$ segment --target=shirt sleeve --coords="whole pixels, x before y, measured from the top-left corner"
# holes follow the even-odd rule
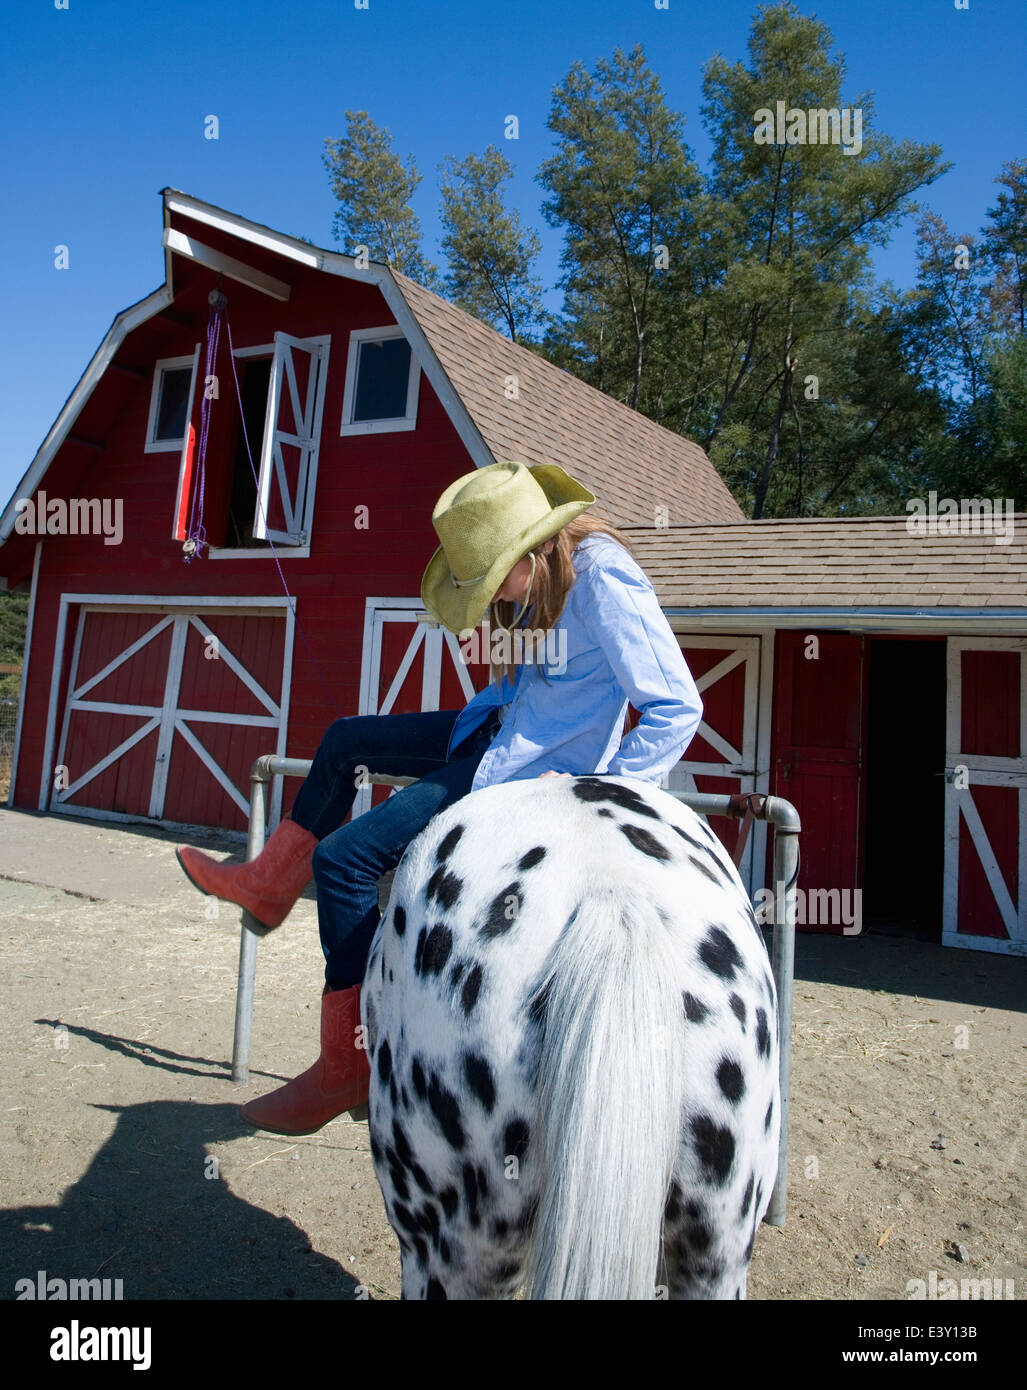
[[[605,770],[612,774],[659,782],[683,755],[698,729],[704,706],[673,631],[661,609],[651,582],[625,551],[624,558],[601,556],[578,578],[587,580],[581,618],[586,631],[602,650],[625,696],[640,714],[639,724],[626,736]]]

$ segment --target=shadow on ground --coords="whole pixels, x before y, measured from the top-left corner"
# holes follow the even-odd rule
[[[121,1278],[125,1299],[353,1299],[358,1284],[341,1265],[312,1249],[306,1234],[289,1219],[273,1215],[235,1196],[225,1181],[211,1175],[214,1164],[205,1147],[254,1133],[234,1105],[154,1101],[123,1107],[101,1107],[118,1116],[115,1130],[59,1205],[23,1207],[0,1211],[0,1288],[7,1299],[13,1297],[15,1282],[44,1270],[64,1278]]]
[[[868,933],[846,936],[796,931],[795,979],[801,981],[900,993],[928,1000],[947,1000],[964,1005],[1027,1012],[1027,958],[958,949],[934,943]]]

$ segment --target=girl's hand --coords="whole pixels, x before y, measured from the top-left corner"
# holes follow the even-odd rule
[[[561,776],[570,776],[573,774],[562,772],[548,771],[538,775],[540,777]]]

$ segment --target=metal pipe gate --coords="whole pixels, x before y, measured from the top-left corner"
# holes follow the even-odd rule
[[[794,954],[795,888],[798,872],[800,819],[794,806],[780,797],[764,796],[755,816],[774,825],[774,899],[756,918],[770,921],[772,932],[771,961],[778,995],[781,1120],[778,1175],[764,1221],[773,1226],[782,1226],[785,1220],[787,1175],[787,1132],[790,1108],[790,1066]],[[232,1072],[233,1082],[248,1082],[258,935],[248,925],[249,913],[243,910],[239,961]],[[264,754],[252,764],[247,860],[257,858],[265,845],[270,788],[275,775],[306,777],[312,765],[311,761]],[[678,792],[663,789],[699,814],[741,817],[745,811],[732,796]],[[366,784],[402,787],[412,784],[414,778],[367,774]]]

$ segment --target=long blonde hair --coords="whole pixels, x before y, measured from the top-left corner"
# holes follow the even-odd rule
[[[604,533],[633,555],[630,545],[620,531],[591,511],[577,517],[556,533],[554,546],[547,556],[542,549],[549,541],[543,542],[526,553],[536,555],[536,566],[533,585],[518,627],[525,626],[526,609],[534,604],[531,625],[534,630],[547,632],[555,626],[565,606],[568,594],[576,578],[571,557],[577,546],[585,537],[595,533]],[[489,607],[489,629],[508,629],[518,606],[510,600],[492,601]],[[505,676],[513,683],[518,665],[513,661],[504,663],[492,661],[490,656],[491,679],[498,685]]]

